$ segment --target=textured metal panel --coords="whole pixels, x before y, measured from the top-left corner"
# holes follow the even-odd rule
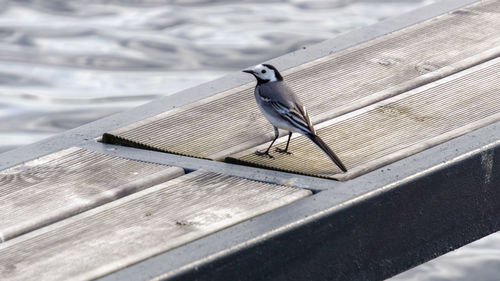
[[[168,180],[183,174],[183,169],[179,168],[130,160],[91,151],[80,148],[74,147],[42,157],[0,172],[0,237],[2,242],[54,222],[71,216],[129,194]]]
[[[310,191],[285,186],[262,183],[239,178],[201,171],[196,171],[123,198],[60,222],[27,234],[0,245],[0,280],[89,280],[117,270],[126,266],[253,217],[310,195]]]
[[[292,139],[290,148],[294,155],[273,154],[275,159],[254,155],[254,149],[239,153],[226,160],[230,162],[235,162],[304,174],[346,180],[367,172],[468,132],[494,122],[500,120],[500,57],[493,60],[424,86],[323,123],[317,126],[319,135],[337,154],[350,171],[343,173],[307,139],[301,136]],[[283,146],[288,138],[284,137],[276,141],[275,146]],[[260,149],[266,148],[269,144],[264,144]]]
[[[393,33],[306,64],[284,71],[285,78],[305,103],[315,123],[343,114],[443,77],[499,55],[500,35],[500,16],[500,3],[496,1],[483,1],[462,9]],[[205,158],[221,159],[230,154],[268,141],[272,135],[272,128],[257,109],[252,92],[255,83],[251,83],[191,104],[107,133],[102,138],[107,142]]]

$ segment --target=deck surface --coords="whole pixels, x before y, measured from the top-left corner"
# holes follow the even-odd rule
[[[74,147],[22,164],[0,172],[0,205],[2,209],[0,213],[0,232],[1,242],[11,239],[24,233],[28,232],[114,200],[118,198],[152,186],[183,174],[183,169],[150,163],[128,160],[75,147]]]
[[[90,280],[176,247],[237,223],[311,195],[310,191],[278,185],[261,183],[244,179],[206,172],[199,170],[147,189],[73,217],[6,242],[0,245],[0,280]]]
[[[410,27],[283,72],[285,80],[296,92],[308,109],[314,123],[321,123],[342,114],[415,88],[493,58],[500,54],[500,16],[500,3],[496,1],[482,1],[482,2]],[[183,107],[172,110],[105,134],[104,141],[119,144],[197,157],[221,160],[230,155],[261,144],[271,140],[273,135],[271,126],[258,110],[253,95],[254,82],[245,85]]]
[[[331,161],[306,138],[297,134],[296,138],[292,139],[290,148],[292,155],[281,154],[274,151],[276,147],[284,147],[287,137],[277,140],[272,150],[273,159],[256,155],[255,149],[265,150],[270,143],[231,156],[227,161],[255,166],[287,171],[289,172],[347,180],[451,139],[500,120],[500,57],[456,74],[350,113],[317,125],[318,133],[331,147],[343,161],[349,171],[343,174]]]
[[[181,267],[196,275],[197,265],[222,256],[245,269],[248,260],[231,258],[265,244],[268,249],[277,249],[291,241],[291,245],[276,251],[271,258],[263,250],[252,256],[253,260],[275,258],[266,270],[283,279],[289,275],[273,271],[272,264],[291,262],[298,266],[289,269],[301,277],[326,268],[352,269],[352,277],[360,272],[358,264],[351,268],[345,267],[345,253],[338,252],[339,262],[325,259],[333,250],[359,246],[359,257],[374,262],[392,259],[370,259],[365,253],[366,247],[375,245],[368,237],[382,236],[378,226],[390,217],[377,214],[382,209],[396,215],[391,206],[406,205],[398,196],[421,196],[421,201],[436,209],[443,205],[436,201],[425,201],[438,189],[444,199],[456,190],[474,196],[472,208],[480,213],[484,198],[490,203],[500,202],[495,194],[489,191],[498,180],[495,176],[497,164],[493,143],[477,150],[468,163],[460,162],[470,151],[465,149],[449,163],[458,167],[476,163],[470,177],[462,173],[452,176],[441,169],[439,179],[450,177],[435,190],[425,179],[423,185],[400,191],[397,184],[416,184],[415,174],[437,173],[439,162],[414,168],[412,164],[400,169],[400,174],[370,179],[368,172],[428,153],[437,145],[456,141],[458,137],[500,121],[500,1],[487,0],[413,25],[366,42],[283,71],[285,79],[306,105],[319,134],[346,164],[350,172],[342,173],[309,140],[295,134],[290,147],[292,155],[273,153],[274,159],[256,156],[253,151],[267,147],[273,136],[272,128],[257,109],[253,94],[255,81],[226,91],[217,90],[214,95],[117,129],[112,125],[101,130],[104,143],[76,141],[53,153],[0,171],[0,280],[92,280],[162,255],[169,256],[157,275],[174,276]],[[392,217],[395,221],[384,230],[391,234],[391,227],[413,239],[414,233],[406,234],[405,222],[419,224],[420,215],[428,211],[427,219],[436,217],[431,208],[416,207],[400,218]],[[172,154],[134,150],[144,162],[132,159],[123,146],[127,146],[188,156],[177,156],[195,163],[196,168],[183,166],[181,161],[161,162]],[[434,239],[447,231],[423,231],[423,236],[429,233],[428,244],[442,245]],[[464,216],[458,212],[467,209],[466,199],[452,213],[458,226]],[[205,274],[233,273],[227,268],[204,266]],[[295,182],[300,176],[303,181],[324,184],[322,190],[309,185],[302,190]],[[230,174],[230,169],[251,170],[262,175]],[[397,195],[392,203],[382,200],[392,189]],[[310,262],[316,270],[304,273],[301,266]],[[207,162],[217,164],[218,171],[206,171]],[[272,148],[282,147],[287,137],[280,137]],[[218,236],[228,238],[217,241],[217,247],[206,246]],[[347,211],[350,207],[359,209],[358,218]],[[350,245],[352,235],[365,235]],[[373,220],[364,225],[366,214],[373,215]],[[363,207],[366,198],[378,203]],[[324,242],[341,244],[325,249]],[[330,238],[340,234],[346,242]],[[247,271],[260,276],[257,270],[253,267]],[[407,178],[401,180],[399,176],[407,172]],[[309,241],[323,235],[324,240]],[[287,236],[295,237],[290,240],[279,240]],[[265,178],[271,171],[276,177]],[[469,189],[477,184],[478,190]],[[449,227],[441,222],[437,226]]]

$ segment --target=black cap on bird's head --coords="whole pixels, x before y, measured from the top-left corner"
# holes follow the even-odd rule
[[[283,78],[277,69],[273,66],[269,64],[259,64],[252,68],[253,69],[244,70],[242,71],[254,75],[257,80],[258,84],[264,84],[262,83],[281,81],[283,80]]]

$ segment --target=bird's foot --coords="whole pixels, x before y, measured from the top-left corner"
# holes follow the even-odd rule
[[[293,153],[291,152],[290,152],[286,149],[281,149],[277,147],[276,147],[275,151],[279,153],[291,155]]]
[[[274,158],[270,153],[269,155],[269,151],[267,150],[263,152],[259,151],[255,151],[255,154],[259,156],[265,156],[271,159],[275,159]]]

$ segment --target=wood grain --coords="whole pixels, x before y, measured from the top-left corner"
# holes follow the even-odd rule
[[[196,171],[117,200],[102,206],[16,238],[0,245],[0,280],[86,280],[93,279],[204,236],[310,195],[310,191],[279,185],[269,184],[202,171]]]
[[[285,79],[301,98],[316,124],[423,85],[491,59],[500,54],[500,16],[500,1],[482,1],[478,3],[407,28],[283,72]],[[197,157],[220,160],[229,155],[269,141],[273,135],[271,126],[258,110],[254,100],[253,92],[254,82],[197,102],[104,134],[103,140],[107,142]]]
[[[349,172],[343,173],[306,138],[298,135],[291,140],[290,149],[294,155],[285,155],[273,152],[274,159],[255,155],[254,150],[267,148],[270,143],[232,155],[227,161],[303,174],[346,180],[350,179],[471,131],[500,120],[500,57],[456,74],[394,97],[317,125],[319,135],[336,153],[348,168]],[[282,137],[275,142],[275,147],[284,147],[287,137]]]
[[[72,147],[8,169],[0,171],[0,237],[2,242],[22,234],[111,201],[118,198],[179,176],[184,173],[182,168],[172,167],[130,160],[91,151],[76,147]]]

